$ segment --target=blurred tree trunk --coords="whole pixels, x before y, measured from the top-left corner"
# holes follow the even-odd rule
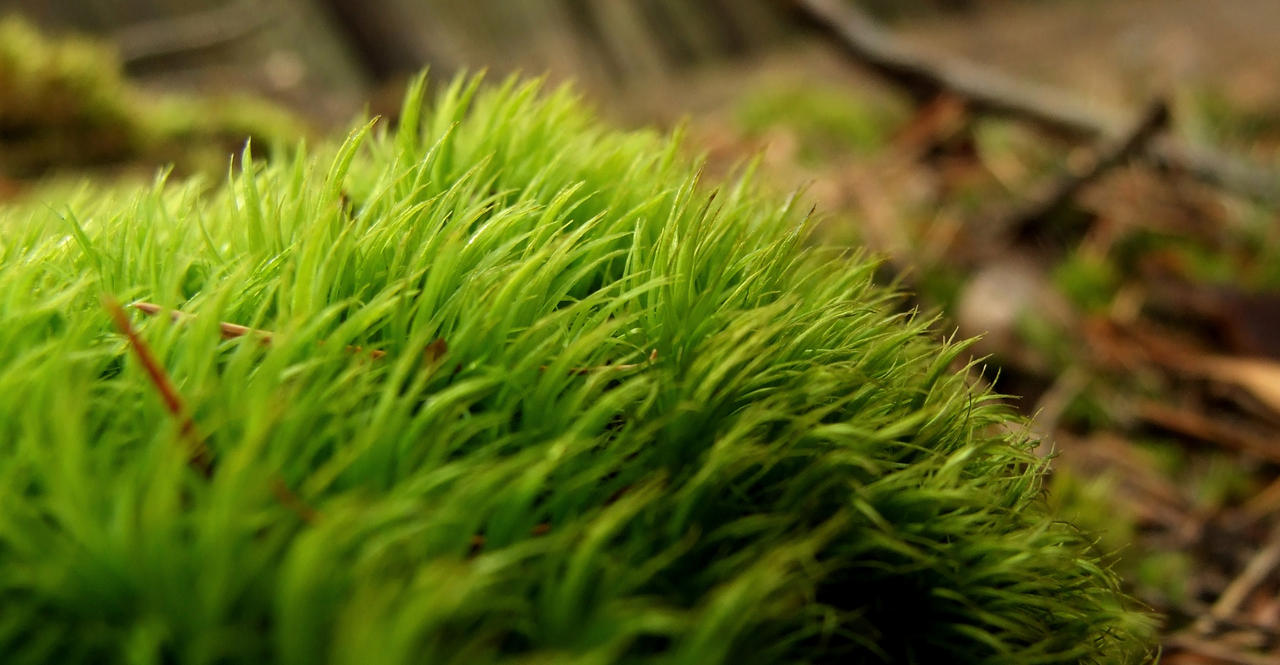
[[[435,71],[447,76],[457,69],[456,54],[445,40],[447,35],[433,27],[439,26],[439,18],[429,3],[414,3],[411,7],[397,0],[316,0],[316,4],[324,8],[333,19],[335,27],[343,34],[366,73],[375,81],[384,81],[429,65]]]

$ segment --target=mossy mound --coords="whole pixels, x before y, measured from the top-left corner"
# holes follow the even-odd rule
[[[410,93],[399,132],[357,131],[341,147],[266,165],[252,161],[224,188],[171,184],[136,193],[87,192],[49,207],[9,210],[0,219],[0,537],[0,649],[6,663],[1014,663],[1128,662],[1142,658],[1146,619],[1125,609],[1113,579],[1088,553],[1088,537],[1046,515],[1031,444],[999,427],[1011,418],[950,368],[962,349],[929,341],[923,322],[892,314],[891,295],[873,286],[869,262],[805,247],[806,221],[790,205],[759,197],[746,181],[710,193],[670,140],[602,129],[564,91],[540,98],[537,85],[453,83],[430,111],[419,109],[421,82]],[[173,416],[99,301],[102,293],[181,309],[186,318],[134,315],[133,325],[189,408],[191,427]],[[194,443],[207,447],[214,466],[207,478],[187,458]],[[219,321],[272,331],[225,339]]]
[[[249,137],[260,143],[293,142],[306,131],[303,122],[279,107],[247,97],[222,97],[201,99],[143,94],[123,79],[119,58],[108,45],[83,37],[48,38],[18,16],[0,16],[0,177],[25,179],[46,175],[55,169],[116,167],[134,165],[150,168],[169,162],[184,172],[226,169],[227,156]]]

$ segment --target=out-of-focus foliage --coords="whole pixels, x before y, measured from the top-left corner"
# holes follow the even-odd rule
[[[229,155],[248,139],[260,144],[292,142],[307,132],[303,123],[290,113],[261,100],[247,97],[198,99],[147,94],[124,81],[118,59],[110,47],[75,35],[49,39],[19,17],[0,18],[0,178],[26,178],[45,175],[56,169],[142,165],[148,168],[171,163],[181,172],[224,169]]]
[[[810,163],[822,163],[833,159],[866,154],[884,146],[890,135],[890,127],[902,121],[903,111],[883,99],[828,86],[805,84],[789,84],[773,81],[756,87],[743,97],[736,110],[736,120],[746,133],[756,136],[779,128],[791,133],[799,143],[799,158]]]

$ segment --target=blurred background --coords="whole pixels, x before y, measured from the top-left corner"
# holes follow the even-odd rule
[[[428,66],[436,83],[462,72],[538,75],[575,85],[609,122],[624,127],[684,128],[687,152],[719,177],[757,159],[762,183],[784,195],[798,191],[816,208],[820,241],[866,249],[883,260],[883,281],[905,291],[902,308],[937,317],[938,337],[982,335],[973,348],[987,382],[1027,416],[1053,466],[1048,496],[1061,515],[1099,533],[1098,549],[1134,594],[1164,616],[1162,663],[1280,665],[1280,148],[1280,2],[1269,0],[393,0],[0,0],[0,201],[51,195],[62,181],[151,178],[160,167],[217,180],[249,137],[265,152],[339,133],[367,112],[393,123],[408,75]]]

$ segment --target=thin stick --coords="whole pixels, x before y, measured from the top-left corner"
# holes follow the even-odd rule
[[[1241,506],[1240,510],[1249,522],[1256,522],[1272,515],[1280,508],[1280,478],[1279,476],[1259,492],[1249,499]]]
[[[1241,430],[1188,409],[1167,405],[1154,400],[1145,400],[1137,403],[1136,414],[1138,418],[1165,430],[1190,438],[1226,447],[1268,462],[1280,464],[1280,445],[1268,437]]]
[[[1193,653],[1211,658],[1217,661],[1234,665],[1280,665],[1280,657],[1272,655],[1253,654],[1239,651],[1221,643],[1209,641],[1191,635],[1181,634],[1165,638],[1165,645],[1170,648]]]
[[[232,339],[243,336],[252,335],[259,337],[264,346],[271,342],[272,336],[270,332],[258,330],[237,324],[220,322],[219,327],[222,339]],[[157,304],[139,301],[131,304],[132,307],[149,315],[159,315],[166,309]],[[171,321],[178,322],[194,317],[190,315],[177,310],[169,310]]]
[[[1252,557],[1240,574],[1230,583],[1210,609],[1208,615],[1197,622],[1197,628],[1203,632],[1210,632],[1217,622],[1230,619],[1253,591],[1280,565],[1280,527],[1274,528],[1266,545]]]

